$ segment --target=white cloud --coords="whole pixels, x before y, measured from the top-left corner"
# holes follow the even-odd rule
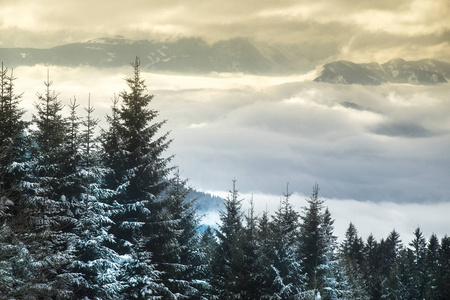
[[[237,187],[248,201],[252,192],[258,211],[276,209],[288,181],[293,192],[292,202],[298,210],[304,205],[312,185],[317,182],[334,218],[336,232],[342,239],[349,222],[353,222],[364,239],[372,232],[377,239],[385,238],[394,227],[400,233],[404,243],[408,243],[415,228],[419,225],[427,238],[433,232],[442,237],[450,227],[449,219],[446,214],[450,209],[448,196],[450,192],[449,180],[450,118],[450,85],[430,86],[405,86],[401,85],[367,86],[332,85],[301,81],[296,77],[262,77],[227,74],[210,77],[193,77],[144,73],[149,92],[155,94],[152,106],[160,111],[161,119],[169,119],[163,130],[171,130],[172,144],[169,152],[176,154],[174,161],[196,189],[223,191],[230,189],[231,179],[238,178]],[[50,67],[50,78],[64,105],[75,95],[80,102],[80,115],[90,93],[97,115],[106,127],[104,117],[109,111],[110,99],[125,88],[124,78],[132,73],[130,68],[99,70],[87,67],[79,68]],[[17,77],[16,93],[25,92],[22,105],[32,113],[37,92],[43,92],[43,83],[48,67],[19,67],[14,72]],[[434,134],[430,137],[420,138],[381,135],[374,132],[377,125],[401,122],[424,127]],[[204,222],[214,226],[219,220],[217,213],[205,215]],[[357,104],[343,106],[343,102]]]
[[[219,191],[232,177],[239,179],[243,191],[275,193],[289,181],[302,192],[315,182],[324,187],[324,196],[360,200],[398,202],[448,201],[450,192],[448,168],[450,161],[447,151],[450,147],[450,104],[446,98],[450,91],[450,85],[428,86],[407,86],[399,85],[365,86],[332,85],[298,80],[304,77],[271,77],[236,75],[232,74],[194,77],[162,74],[143,73],[150,92],[155,95],[152,106],[160,111],[160,119],[169,119],[162,130],[171,130],[172,144],[169,152],[176,155],[174,161],[197,188]],[[125,89],[124,78],[132,72],[130,68],[97,70],[89,67],[77,68],[51,67],[50,77],[61,100],[67,105],[74,96],[79,100],[81,116],[89,93],[97,114],[105,128],[104,116],[108,113],[112,97]],[[43,92],[47,66],[16,68],[17,92],[25,91],[23,106],[29,110],[29,120],[37,92]]]

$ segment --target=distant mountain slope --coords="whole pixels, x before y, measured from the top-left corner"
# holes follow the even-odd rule
[[[138,55],[141,59],[142,66],[150,70],[163,71],[199,73],[218,72],[239,72],[257,74],[299,73],[308,71],[315,67],[315,63],[305,56],[301,46],[272,45],[241,38],[226,40],[210,44],[199,38],[184,38],[169,42],[158,42],[147,40],[132,40],[119,37],[115,38],[103,38],[92,40],[82,43],[74,43],[47,49],[17,48],[0,48],[0,61],[4,62],[11,67],[22,65],[32,66],[38,64],[71,66],[88,65],[96,67],[116,67],[126,65]]]
[[[420,85],[425,85],[443,83],[447,82],[446,78],[450,78],[450,64],[448,63],[435,60],[427,59],[416,61],[408,61],[398,58],[389,61],[383,64],[374,63],[358,64],[347,61],[338,61],[326,64],[318,77],[313,81],[322,82],[348,84],[377,85],[384,83],[406,83]]]
[[[218,211],[223,209],[224,207],[224,200],[223,198],[193,189],[189,193],[187,197],[187,201],[195,199],[195,205],[197,209],[197,212],[201,213],[209,211]]]

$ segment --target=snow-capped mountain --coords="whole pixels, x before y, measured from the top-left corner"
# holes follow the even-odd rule
[[[305,59],[300,46],[271,45],[242,38],[219,41],[211,45],[200,38],[182,38],[175,41],[161,42],[146,40],[131,40],[120,37],[114,38],[102,38],[80,43],[74,43],[47,49],[17,48],[0,48],[0,60],[5,62],[10,67],[39,64],[71,66],[88,65],[96,67],[115,67],[129,64],[136,56],[140,56],[142,67],[150,70],[161,71],[198,73],[219,72],[239,72],[255,74],[286,74],[299,73],[311,70],[315,67],[315,62]]]
[[[416,61],[408,61],[398,58],[389,61],[383,64],[373,63],[358,64],[347,61],[337,61],[324,65],[320,75],[313,81],[322,82],[348,84],[376,85],[384,83],[404,83],[420,85],[436,84],[447,82],[446,78],[450,78],[450,64],[448,63],[435,60],[427,59]]]

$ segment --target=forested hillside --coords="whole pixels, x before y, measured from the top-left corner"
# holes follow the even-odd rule
[[[201,219],[196,207],[215,208],[217,203],[196,204],[196,193],[191,190],[166,153],[171,141],[169,133],[164,131],[165,121],[158,121],[159,112],[151,108],[153,98],[140,74],[140,62],[138,58],[132,63],[132,75],[125,80],[126,89],[114,98],[107,118],[108,128],[97,135],[98,120],[93,116],[94,106],[89,102],[83,116],[78,115],[78,103],[75,97],[70,102],[69,115],[63,115],[63,107],[48,75],[40,92],[36,97],[32,122],[23,121],[24,111],[21,107],[22,91],[15,91],[16,76],[20,76],[2,65],[0,79],[0,299],[450,299],[450,238],[433,235],[427,239],[418,227],[414,230],[414,240],[403,243],[395,229],[385,238],[377,241],[372,235],[363,241],[354,225],[350,224],[344,237],[338,238],[334,233],[334,220],[324,201],[319,195],[319,186],[314,184],[306,206],[298,212],[290,202],[290,192],[287,187],[277,210],[256,215],[252,205],[248,211],[243,210],[236,180],[232,181],[230,192],[220,208],[220,222],[217,229],[209,228],[200,232]]]

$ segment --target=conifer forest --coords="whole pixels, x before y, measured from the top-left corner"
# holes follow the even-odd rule
[[[76,98],[72,99],[68,108],[69,114],[63,114],[63,106],[48,75],[36,97],[31,121],[24,121],[25,110],[21,107],[22,91],[16,91],[16,83],[21,75],[2,65],[0,82],[0,299],[450,299],[450,237],[432,235],[426,238],[419,227],[411,229],[415,239],[404,242],[395,230],[379,241],[370,235],[366,240],[359,236],[357,228],[350,222],[344,237],[334,235],[334,219],[320,195],[319,185],[311,183],[312,190],[304,208],[296,210],[290,200],[291,193],[287,187],[277,211],[256,214],[252,206],[244,211],[237,181],[230,178],[230,192],[220,213],[220,221],[216,228],[200,226],[201,217],[197,211],[195,199],[187,197],[191,189],[166,151],[171,145],[170,133],[163,130],[165,121],[158,121],[159,112],[151,107],[153,98],[140,74],[140,62],[138,57],[131,65],[129,77],[125,79],[123,91],[113,98],[105,131],[98,128],[99,120],[94,117],[94,105],[89,103],[80,117]]]

